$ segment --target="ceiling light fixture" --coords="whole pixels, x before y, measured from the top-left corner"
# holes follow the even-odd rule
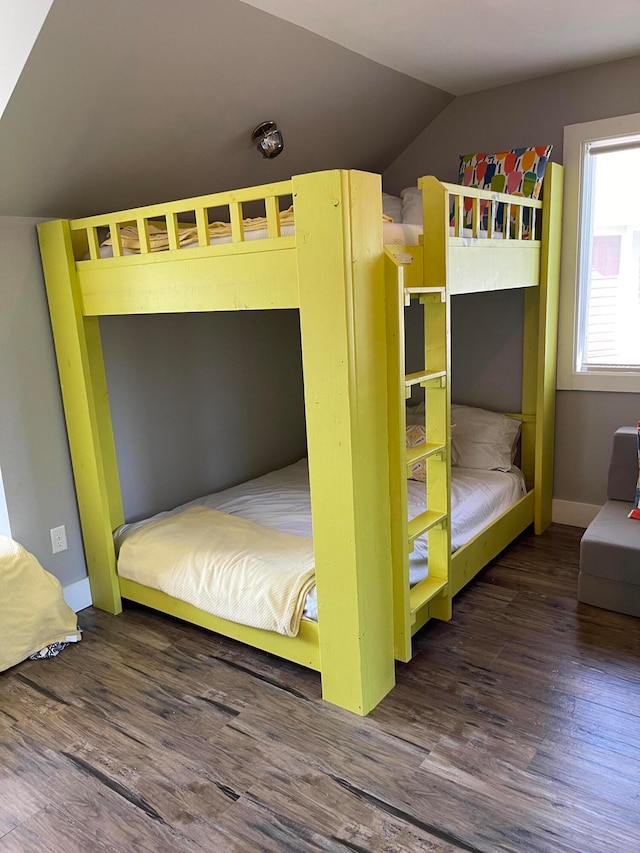
[[[265,121],[258,125],[254,130],[252,134],[252,140],[257,143],[257,150],[261,153],[264,158],[272,159],[278,156],[284,150],[284,144],[282,134],[277,128],[276,122],[271,121]]]

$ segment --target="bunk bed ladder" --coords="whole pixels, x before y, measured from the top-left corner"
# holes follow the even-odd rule
[[[448,593],[448,577],[450,557],[449,502],[449,420],[450,412],[448,378],[448,303],[445,283],[434,286],[425,284],[419,253],[398,254],[386,249],[386,261],[389,427],[390,487],[392,502],[392,521],[395,655],[398,660],[411,660],[411,636],[432,617],[443,619],[451,619],[451,599]],[[424,318],[424,364],[418,372],[406,373],[405,356],[406,335],[405,310],[415,299],[420,303]],[[415,388],[425,389],[425,441],[411,448],[406,448],[406,404]],[[416,539],[427,535],[429,550],[429,572],[427,577],[411,588],[409,578],[409,557]],[[417,464],[425,471],[426,510],[417,516],[409,519],[407,482]]]

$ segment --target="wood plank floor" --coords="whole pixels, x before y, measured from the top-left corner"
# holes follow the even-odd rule
[[[0,676],[0,853],[99,851],[548,851],[636,853],[640,850],[640,620],[576,604],[579,529],[555,526],[541,538],[526,533],[456,598],[452,623],[429,623],[417,638],[413,662],[397,667],[397,689],[365,720],[322,703],[317,674],[144,609],[132,608],[116,618],[89,608],[80,615],[84,641],[50,661],[26,662]]]

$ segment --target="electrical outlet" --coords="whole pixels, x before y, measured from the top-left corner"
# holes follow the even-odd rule
[[[67,550],[68,546],[67,544],[66,529],[64,525],[51,529],[50,533],[52,548],[52,552],[55,554]]]

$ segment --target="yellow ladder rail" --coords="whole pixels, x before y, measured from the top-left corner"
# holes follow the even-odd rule
[[[403,251],[396,253],[386,250],[388,386],[389,405],[390,491],[394,506],[392,522],[394,594],[394,640],[396,659],[407,661],[411,656],[411,634],[431,617],[449,619],[451,610],[448,582],[450,556],[449,489],[450,472],[449,435],[450,410],[448,377],[449,363],[449,304],[445,270],[427,270],[425,258],[417,258]],[[406,333],[405,309],[412,304],[423,313],[424,330],[423,367],[413,372],[406,372],[405,358]],[[416,446],[406,448],[406,403],[415,388],[425,389],[425,440]],[[409,555],[416,539],[426,534],[429,548],[429,574],[411,590],[409,579]],[[425,474],[425,510],[412,519],[408,517],[408,481],[417,463],[423,463]]]

